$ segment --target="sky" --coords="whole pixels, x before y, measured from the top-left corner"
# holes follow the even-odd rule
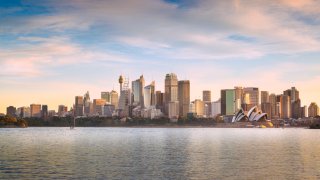
[[[86,91],[90,92],[91,99],[99,99],[101,91],[119,90],[118,78],[121,73],[132,81],[143,74],[148,85],[154,79],[158,90],[163,91],[165,74],[173,72],[177,75],[179,80],[189,79],[191,86],[191,100],[202,97],[202,90],[211,90],[213,102],[219,98],[221,89],[227,89],[235,86],[254,87],[278,94],[294,86],[299,90],[302,105],[308,105],[312,102],[320,103],[320,2],[316,0],[174,0],[63,0],[0,0],[0,112],[5,113],[7,106],[12,105],[17,107],[28,106],[32,103],[47,104],[50,109],[57,110],[59,104],[72,106],[75,96],[84,95]]]

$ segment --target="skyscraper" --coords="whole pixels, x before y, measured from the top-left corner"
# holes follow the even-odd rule
[[[90,98],[89,91],[87,91],[84,95],[83,101],[84,105],[84,115],[87,116],[91,115],[93,112],[93,105],[91,101],[90,102]],[[101,95],[102,97],[102,92]]]
[[[15,117],[16,115],[16,107],[12,106],[9,106],[8,108],[7,106],[7,110],[6,115],[8,116]]]
[[[30,108],[31,117],[39,117],[40,119],[41,115],[41,105],[39,104],[32,104],[31,103]]]
[[[108,105],[109,104],[111,103],[111,99],[110,92],[101,92],[101,99],[104,99]]]
[[[206,102],[211,102],[211,91],[209,90],[204,90],[202,93],[202,95],[203,99],[202,97],[203,102],[208,103]]]
[[[233,89],[223,89],[225,90],[221,90],[221,114],[224,115],[234,115],[236,109],[235,104],[235,90]]]
[[[42,118],[46,120],[48,117],[48,106],[46,105],[42,105],[41,116]]]
[[[143,75],[141,75],[140,78],[134,81],[132,81],[132,92],[133,96],[132,101],[132,105],[136,106],[139,105],[140,105],[142,109],[144,106],[144,89],[145,81]]]
[[[270,119],[273,119],[279,117],[277,111],[277,99],[275,94],[270,94],[269,99],[270,106],[271,110],[271,114],[269,116]]]
[[[195,110],[195,114],[196,112],[197,117],[204,117],[205,115],[205,105],[204,101],[199,100],[201,99],[196,99],[194,102]]]
[[[151,87],[151,85],[147,85],[149,86],[144,87],[144,107],[146,108],[150,108],[151,104],[152,95],[151,90],[152,92]]]
[[[83,98],[82,96],[75,96],[75,104],[74,111],[75,113],[73,114],[77,117],[78,116],[83,116],[84,103]]]
[[[291,109],[290,96],[286,95],[280,95],[280,118],[287,119],[285,118],[290,118],[291,116]]]
[[[209,90],[204,90],[202,93],[202,100],[205,104],[206,109],[205,112],[205,116],[208,117],[211,115],[211,91]]]
[[[188,111],[189,113],[190,96],[190,81],[188,80],[181,80],[183,81],[178,81],[178,92],[179,110],[179,116],[183,117],[187,117]]]
[[[178,99],[178,80],[176,74],[172,73],[170,74],[166,74],[165,81],[165,102],[177,101]]]
[[[114,105],[116,110],[117,108],[118,110],[119,97],[117,92],[113,90],[110,92],[111,100],[111,105]]]
[[[269,92],[267,91],[261,91],[261,104],[264,103],[268,103],[269,101]]]
[[[221,99],[218,100],[214,102],[212,102],[212,106],[210,107],[212,107],[211,114],[212,112],[211,116],[214,117],[221,114]]]
[[[168,114],[168,109],[167,104],[170,102],[174,102],[178,101],[178,80],[176,74],[172,73],[170,74],[166,74],[165,81],[165,105],[166,109],[165,114]]]
[[[314,102],[313,102],[309,105],[308,110],[308,117],[314,117],[318,115],[319,115],[319,109],[318,105]]]
[[[249,94],[251,107],[255,106],[259,106],[260,102],[259,104],[259,88],[253,87],[246,87],[243,89],[243,93],[247,93]]]
[[[160,91],[156,91],[156,108],[161,110],[163,113],[164,108],[163,110],[164,106],[164,93],[163,93]]]
[[[100,116],[104,114],[103,113],[104,105],[106,104],[106,100],[104,99],[93,99],[93,114],[96,115]]]

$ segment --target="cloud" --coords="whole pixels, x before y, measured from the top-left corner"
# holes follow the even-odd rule
[[[51,74],[47,71],[53,67],[66,66],[64,65],[98,62],[105,62],[130,63],[131,59],[123,55],[94,50],[90,50],[78,44],[71,42],[69,38],[65,37],[32,37],[28,36],[26,37],[22,36],[22,37],[17,38],[18,45],[13,48],[8,49],[4,47],[0,47],[0,66],[4,68],[0,73],[2,76],[11,77],[37,77]]]

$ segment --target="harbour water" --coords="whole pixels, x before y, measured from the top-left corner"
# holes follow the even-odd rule
[[[292,128],[282,129],[278,128],[266,129],[255,128],[251,129],[223,128],[76,128],[72,131],[68,128],[9,128],[0,130],[0,179],[129,179],[320,179],[320,131],[300,128]]]

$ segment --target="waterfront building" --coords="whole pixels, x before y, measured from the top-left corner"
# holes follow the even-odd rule
[[[239,86],[235,86],[234,88],[235,92],[235,103],[236,103],[235,105],[237,110],[239,110],[244,102],[243,98],[244,99],[243,95],[244,96],[243,91],[243,87]],[[249,101],[249,95],[246,95],[248,96],[244,98],[247,98],[247,101]]]
[[[274,119],[279,117],[277,109],[277,98],[275,94],[270,94],[269,97],[269,101],[271,110],[270,114],[271,112],[270,116],[268,113],[270,119]]]
[[[6,111],[6,115],[9,116],[16,117],[16,107],[12,106],[8,106],[10,107],[7,107]]]
[[[258,107],[260,103],[259,102],[259,88],[255,87],[246,87],[244,88],[243,89],[243,93],[245,94],[249,94],[250,102],[250,103],[252,106],[252,107],[256,106]]]
[[[302,108],[301,106],[301,118],[303,118],[307,117],[308,113],[308,111],[307,113],[308,109],[307,106],[303,106]]]
[[[297,100],[292,102],[291,105],[292,114],[291,112],[292,116],[292,118],[299,119],[297,118],[301,118],[301,112],[302,114],[301,109],[301,101],[302,100],[298,99]]]
[[[179,110],[179,116],[182,117],[186,118],[189,111],[190,97],[190,81],[188,80],[181,80],[183,81],[178,81],[178,92]]]
[[[177,101],[172,101],[167,103],[168,107],[168,118],[173,119],[178,119],[179,115],[179,102]]]
[[[165,105],[165,114],[169,115],[168,114],[168,103],[173,102],[179,101],[178,100],[178,79],[176,74],[172,73],[170,74],[166,74],[165,81],[165,99],[164,97]]]
[[[16,113],[17,117],[24,118],[31,117],[31,112],[30,107],[20,107],[18,108]]]
[[[192,113],[193,114],[197,113],[196,112],[195,110],[195,106],[194,102],[191,102],[189,105],[189,109],[188,114]]]
[[[101,92],[101,99],[104,99],[106,102],[106,104],[111,104],[111,97],[110,92]]]
[[[31,117],[36,117],[40,118],[41,116],[41,105],[39,104],[31,104],[30,107]]]
[[[207,102],[211,102],[211,91],[209,90],[204,90],[202,93],[202,101],[206,103]]]
[[[41,117],[46,120],[48,117],[48,106],[46,105],[42,105],[41,112]]]
[[[308,117],[314,117],[318,115],[319,115],[319,109],[318,105],[314,102],[313,102],[309,105],[308,110]]]
[[[84,111],[83,115],[86,116],[90,116],[93,112],[93,105],[90,99],[89,91],[87,91],[84,96],[83,101],[83,113]],[[103,95],[103,96],[107,98],[107,95]],[[102,94],[101,95],[102,97]],[[66,112],[67,114],[67,111]]]
[[[217,117],[216,116],[221,114],[221,99],[218,100],[214,102],[212,102],[211,108],[212,108],[211,112],[211,116],[213,117]]]
[[[59,105],[58,108],[58,116],[61,117],[65,117],[67,114],[68,110],[67,106],[63,105]]]
[[[224,115],[234,115],[235,111],[236,111],[235,102],[235,90],[233,89],[225,89],[221,90],[221,114]]]
[[[104,105],[106,104],[106,100],[104,99],[93,99],[93,114],[97,116],[101,116],[103,115]]]
[[[209,90],[204,90],[202,93],[202,100],[205,104],[205,112],[204,116],[209,117],[211,114],[211,91]]]
[[[83,112],[84,106],[83,96],[75,96],[75,100],[74,111],[75,113],[74,114],[76,117],[81,116],[83,116]]]
[[[118,110],[119,98],[118,93],[116,91],[112,90],[110,93],[111,99],[111,105],[114,105],[116,110],[117,108]]]
[[[261,91],[261,104],[264,103],[268,103],[269,101],[269,92],[267,91]]]
[[[291,118],[291,109],[290,96],[286,95],[280,95],[280,118],[284,119]]]
[[[120,90],[120,94],[118,110],[120,118],[121,117],[128,117],[131,113],[130,114],[131,106],[131,91],[129,87],[129,79],[127,78],[123,78],[122,74],[119,78]],[[142,99],[144,98],[140,98],[140,100]],[[143,105],[143,102],[142,103]]]
[[[156,108],[162,110],[160,111],[165,112],[163,111],[164,105],[164,93],[163,93],[160,91],[156,91]]]
[[[112,117],[114,113],[115,109],[115,106],[110,104],[105,104],[103,107],[103,116],[108,117]]]
[[[137,106],[140,105],[143,109],[144,105],[144,91],[143,93],[144,89],[145,81],[143,75],[141,75],[140,78],[134,81],[132,81],[132,104],[133,106]]]
[[[261,102],[261,111],[267,114],[268,119],[271,119],[272,113],[271,107],[271,103],[267,102],[263,102],[262,104]]]
[[[149,86],[144,87],[144,96],[143,94],[144,98],[144,108],[150,108],[151,105],[152,93],[151,85],[147,85]]]
[[[204,117],[205,115],[205,105],[204,101],[199,100],[201,99],[197,99],[192,103],[194,103],[195,109],[195,113],[197,117]]]

